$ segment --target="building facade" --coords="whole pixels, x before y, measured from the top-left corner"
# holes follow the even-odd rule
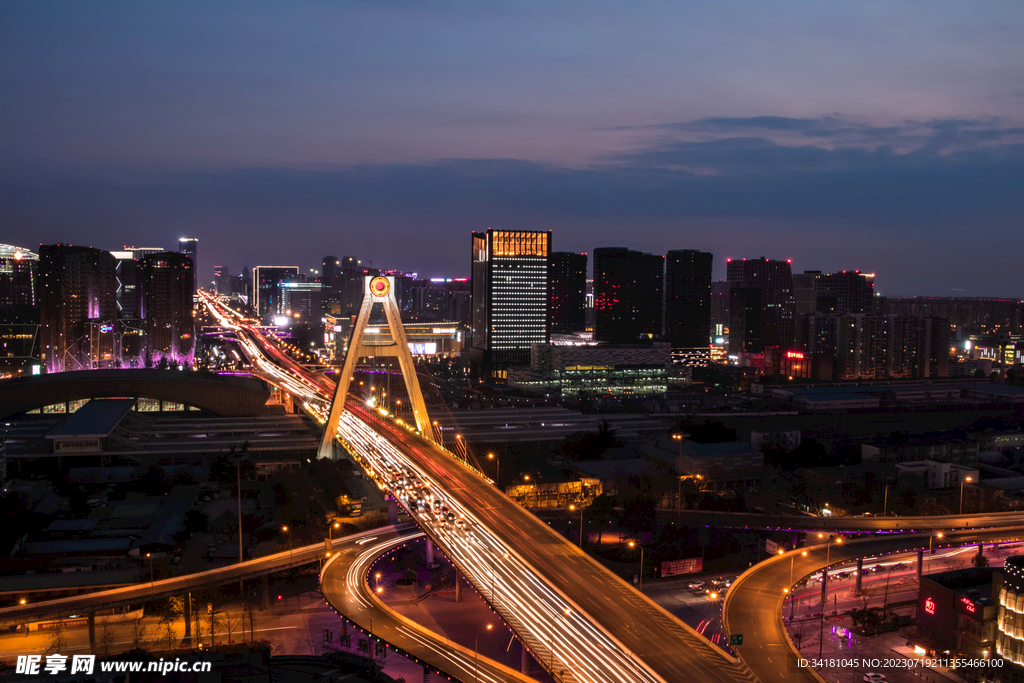
[[[280,312],[280,284],[290,279],[298,276],[299,268],[295,266],[256,266],[252,272],[252,283],[253,307],[260,319],[265,320],[269,317],[276,315]]]
[[[481,376],[491,380],[506,381],[508,367],[530,363],[530,345],[547,343],[549,339],[548,320],[548,270],[551,251],[551,232],[495,230],[489,229],[484,233],[472,233],[472,339],[471,360],[480,366]]]
[[[594,249],[594,305],[595,311],[594,340],[618,344],[631,344],[639,341],[661,336],[663,321],[664,256],[632,251],[625,248],[612,247]]]
[[[711,293],[713,262],[713,254],[694,250],[668,251],[665,258],[664,321],[665,335],[673,348],[673,362],[688,365],[707,365],[710,361],[711,317]]]
[[[730,316],[729,349],[731,354],[750,353],[761,353],[767,347],[775,346],[785,349],[794,347],[796,336],[796,305],[793,290],[793,280],[790,261],[771,260],[763,257],[758,259],[727,259],[727,279],[730,284]]]
[[[191,365],[195,346],[195,325],[193,311],[194,264],[189,256],[175,252],[147,255],[142,261],[143,284],[146,316],[146,346],[151,364],[159,364],[163,360],[172,365]]]
[[[664,395],[668,389],[668,368],[671,362],[671,346],[666,342],[656,342],[645,345],[576,345],[534,344],[531,349],[530,367],[516,367],[509,370],[508,383],[510,387],[532,392],[551,392],[569,396],[621,396]]]
[[[549,294],[549,328],[551,333],[568,333],[586,331],[587,254],[570,252],[553,252],[550,257],[549,270],[550,283]]]
[[[190,258],[192,262],[193,280],[193,294],[198,288],[198,238],[181,238],[178,242],[178,252]]]

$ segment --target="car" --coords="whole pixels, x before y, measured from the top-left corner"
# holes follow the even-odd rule
[[[688,588],[693,589],[700,589],[705,585],[705,581],[694,581],[688,584]]]
[[[874,673],[870,672],[865,674],[862,680],[866,683],[883,683],[888,680],[885,675],[880,673]]]

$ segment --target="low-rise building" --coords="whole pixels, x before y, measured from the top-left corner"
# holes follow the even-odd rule
[[[979,479],[979,469],[951,462],[944,462],[932,460],[921,460],[894,463],[899,475],[908,475],[917,476],[923,479],[925,489],[935,489],[948,488],[961,485],[964,481],[977,483]]]
[[[574,396],[610,396],[663,395],[668,391],[669,375],[668,369],[671,363],[671,344],[656,342],[648,345],[601,344],[585,345],[531,344],[531,363],[529,367],[514,367],[509,370],[508,387],[533,392],[554,392]]]
[[[1009,594],[1002,590],[1004,583],[1003,573],[989,568],[969,568],[922,576],[919,587],[916,630],[908,634],[908,642],[920,656],[956,657],[971,660],[987,659],[995,654],[997,646],[997,617],[1005,612],[996,596]],[[964,667],[957,670],[957,674],[969,681],[981,680],[981,676],[996,670],[988,667]],[[1013,648],[1013,639],[1003,639],[1001,633],[1000,642],[1009,654],[1015,652],[1020,656],[1021,650]],[[1007,563],[1017,558],[1008,558]]]

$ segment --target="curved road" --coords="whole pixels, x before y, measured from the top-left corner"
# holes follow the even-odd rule
[[[709,527],[804,531],[819,531],[835,533],[867,533],[920,532],[933,529],[962,529],[1002,527],[1012,527],[1024,525],[1024,512],[1005,512],[981,514],[901,517],[820,517],[759,513],[745,513],[692,510],[672,511],[658,510],[659,519],[678,522],[691,526],[705,526]]]
[[[423,536],[422,532],[412,526],[391,528],[378,533],[367,533],[366,538],[375,537],[371,544],[349,545],[334,554],[321,571],[321,591],[328,604],[335,610],[365,630],[369,630],[372,616],[373,635],[395,646],[421,662],[463,681],[476,680],[488,683],[511,681],[519,683],[537,683],[533,679],[487,657],[476,658],[474,652],[422,626],[393,610],[375,596],[366,581],[370,566],[377,558],[392,548]]]
[[[782,610],[786,595],[784,591],[793,582],[829,566],[867,556],[878,556],[896,552],[916,550],[927,547],[929,538],[927,534],[878,537],[849,541],[840,545],[832,544],[830,553],[824,544],[799,549],[767,560],[753,567],[736,579],[727,596],[723,611],[723,623],[728,634],[744,634],[744,644],[736,648],[740,657],[762,683],[821,683],[821,677],[811,669],[796,667],[797,652],[789,638],[782,620]],[[978,543],[1007,542],[1024,538],[1024,526],[979,530],[946,531],[941,547]]]

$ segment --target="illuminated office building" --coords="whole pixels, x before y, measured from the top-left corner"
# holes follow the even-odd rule
[[[472,341],[471,358],[481,369],[483,377],[501,382],[507,379],[507,370],[510,366],[530,364],[530,344],[548,343],[548,283],[551,232],[498,230],[489,229],[485,232],[472,234]]]
[[[198,287],[198,238],[180,238],[178,242],[178,252],[187,256],[192,260],[193,280],[193,294]]]
[[[256,266],[252,272],[252,281],[253,307],[260,319],[265,321],[269,317],[277,315],[281,311],[280,304],[280,284],[292,278],[297,278],[299,270],[298,266]]]

